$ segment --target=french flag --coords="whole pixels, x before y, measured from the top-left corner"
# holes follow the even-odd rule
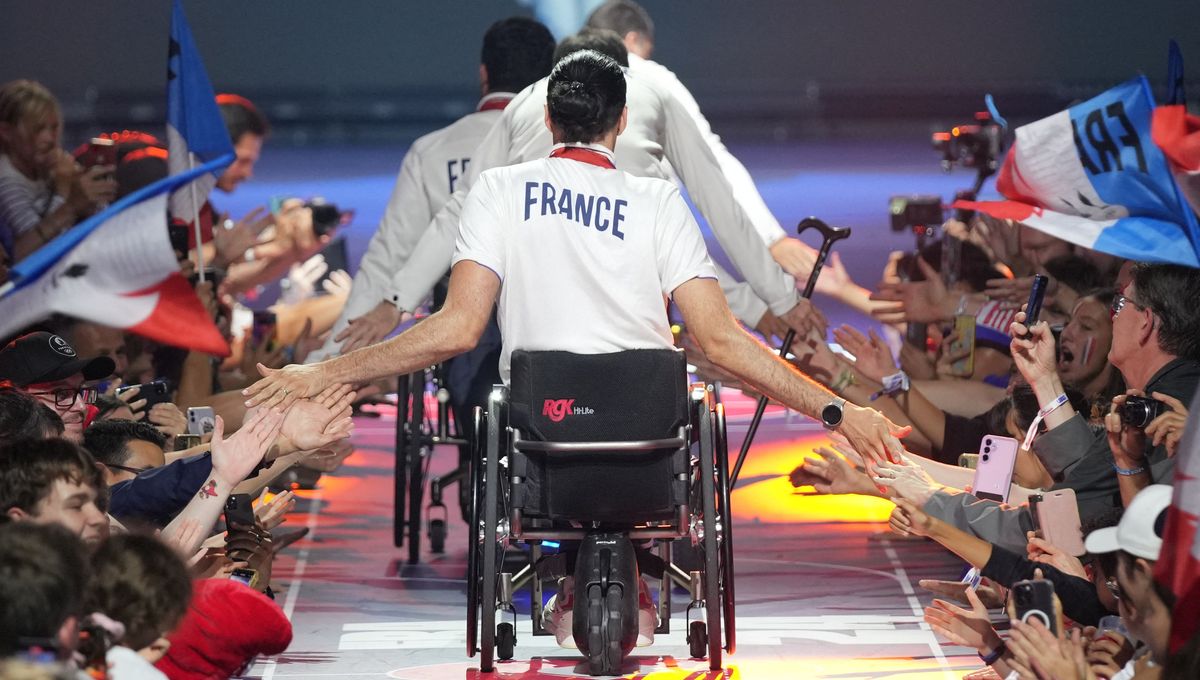
[[[170,196],[170,209],[172,216],[190,223],[194,221],[201,207],[216,183],[221,170],[234,160],[235,153],[215,99],[214,92],[191,34],[180,0],[174,0],[168,54],[168,95],[167,118],[168,167],[170,175],[178,175],[204,164],[227,158],[226,162],[216,165],[217,170],[200,176],[192,186]]]
[[[171,193],[187,192],[190,181],[228,165],[228,159],[220,159],[182,174],[170,176],[130,194],[50,242],[12,268],[9,282],[0,288],[0,337],[7,337],[56,313],[126,330],[162,343],[226,357],[230,348],[203,305],[181,273],[167,233],[167,203]]]
[[[999,218],[1012,219],[1072,243],[1135,261],[1172,263],[1200,268],[1200,224],[1174,181],[1171,165],[1150,131],[1157,112],[1147,79],[1139,77],[1111,89],[1094,98],[1016,130],[1016,139],[997,177],[997,189],[1008,200],[989,202],[956,202],[956,207],[977,209]]]

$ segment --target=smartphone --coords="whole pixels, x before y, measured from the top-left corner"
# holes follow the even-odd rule
[[[231,494],[227,500],[224,511],[225,522],[228,529],[237,526],[251,528],[255,527],[255,517],[250,494]]]
[[[254,311],[251,329],[251,336],[253,344],[257,346],[274,334],[276,328],[277,318],[275,313],[268,310]]]
[[[964,453],[959,455],[958,464],[959,467],[970,469],[976,469],[978,464],[979,454]]]
[[[102,138],[92,138],[89,144],[87,155],[89,161],[88,165],[92,167],[99,166],[115,166],[117,163],[117,147],[114,140]]]
[[[1081,527],[1081,523],[1075,491],[1070,488],[1044,492],[1036,508],[1031,503],[1031,512],[1037,517],[1036,524],[1043,539],[1073,556],[1081,556],[1086,552]]]
[[[212,432],[215,426],[215,415],[213,407],[189,407],[187,410],[188,433],[194,435],[203,435]]]
[[[923,323],[910,322],[906,323],[905,339],[907,343],[924,351],[928,350],[928,333],[927,324]],[[918,274],[920,270],[917,260],[920,256],[919,251],[900,261],[897,273],[902,281],[920,280]]]
[[[1038,274],[1033,277],[1033,282],[1029,298],[1025,310],[1026,316],[1024,325],[1028,328],[1038,321],[1044,297],[1049,280],[1047,276]]]
[[[972,487],[975,497],[1003,502],[1007,501],[1012,476],[1019,444],[1016,439],[993,435],[985,435],[981,441],[978,461]]]
[[[176,220],[172,220],[168,225],[169,240],[178,260],[185,259],[190,251],[190,241],[189,234],[190,226],[185,222]]]
[[[952,363],[950,367],[952,375],[967,377],[971,376],[973,372],[973,363],[976,335],[975,316],[963,314],[955,316],[955,331],[958,339],[949,346],[949,351],[955,355],[965,352],[965,357]]]
[[[1047,580],[1026,580],[1015,583],[1012,588],[1012,604],[1015,619],[1026,623],[1035,618],[1040,620],[1053,634],[1057,635],[1059,628],[1059,617],[1057,608],[1055,603],[1056,597],[1053,583]]]
[[[166,380],[159,379],[152,382],[139,385],[134,385],[121,387],[116,390],[116,394],[119,396],[135,388],[141,388],[134,401],[145,399],[146,403],[142,410],[148,412],[155,404],[170,402],[170,394]]]
[[[1042,494],[1031,494],[1028,499],[1029,512],[1032,520],[1034,532],[1040,537],[1042,536],[1040,518],[1038,508],[1043,499]]]

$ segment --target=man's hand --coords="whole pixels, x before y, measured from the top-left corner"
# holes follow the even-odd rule
[[[879,289],[870,296],[870,300],[898,303],[894,305],[880,307],[872,310],[872,316],[885,323],[903,323],[907,322],[932,323],[944,321],[952,317],[954,304],[938,272],[922,258],[916,260],[927,280],[922,281],[904,281],[893,283],[884,282],[879,285]]]
[[[260,527],[269,532],[284,522],[287,514],[295,507],[296,500],[292,492],[286,490],[274,496],[268,501],[266,497],[268,490],[264,488],[254,509],[256,520]]]
[[[918,506],[923,506],[935,492],[945,487],[936,483],[922,467],[901,456],[901,463],[891,463],[885,462],[878,465],[872,478],[876,483],[892,490],[893,494]]]
[[[1055,341],[1048,323],[1041,321],[1029,328],[1024,325],[1026,315],[1023,311],[1016,314],[1010,328],[1011,337],[1010,348],[1013,359],[1023,376],[1032,387],[1044,381],[1057,379]]]
[[[1154,392],[1151,397],[1163,403],[1170,409],[1161,413],[1146,427],[1144,433],[1145,437],[1149,437],[1153,446],[1164,445],[1168,456],[1173,458],[1177,451],[1179,443],[1186,426],[1188,417],[1188,409],[1178,399],[1162,393]]]
[[[385,301],[380,303],[368,313],[349,321],[348,326],[335,336],[334,341],[343,343],[340,353],[345,354],[359,348],[374,344],[382,340],[398,326],[401,320],[401,312],[393,305]]]
[[[954,644],[975,649],[982,654],[990,654],[999,647],[1002,641],[991,624],[988,611],[973,588],[966,588],[965,595],[971,608],[967,610],[941,599],[934,599],[932,605],[924,609],[924,621],[929,624],[933,631]]]
[[[1129,396],[1143,396],[1143,391],[1135,389],[1130,389],[1125,394],[1115,396],[1112,400],[1109,413],[1105,417],[1105,424],[1108,442],[1116,465],[1123,468],[1135,468],[1140,466],[1145,462],[1146,452],[1146,437],[1145,432],[1138,428],[1126,426],[1122,420],[1119,411]]]
[[[1081,562],[1075,557],[1066,553],[1056,546],[1037,536],[1035,532],[1027,532],[1027,556],[1029,560],[1053,566],[1063,573],[1076,576],[1085,579],[1089,579]]]
[[[853,449],[863,456],[868,468],[875,464],[893,460],[900,460],[903,448],[899,439],[908,435],[913,429],[909,426],[901,427],[896,425],[877,410],[856,406],[848,402],[844,406],[843,420],[837,431],[844,435]]]
[[[325,390],[314,398],[296,401],[288,411],[281,430],[281,436],[290,442],[295,450],[311,450],[320,449],[351,435],[353,431],[353,422],[351,418],[352,405],[356,396],[349,385],[338,385]]]
[[[1099,637],[1095,637],[1096,629],[1092,627],[1084,628],[1084,636],[1089,640],[1086,651],[1086,661],[1092,671],[1096,676],[1108,679],[1119,673],[1133,655],[1134,649],[1133,645],[1129,639],[1113,630],[1106,630]]]
[[[1078,628],[1073,630],[1070,637],[1057,637],[1036,618],[1031,618],[1028,623],[1013,621],[1007,646],[1012,655],[1011,666],[1020,673],[1020,677],[1041,680],[1092,680],[1096,677],[1087,664],[1084,653],[1085,643]]]
[[[211,455],[213,473],[230,488],[234,487],[245,479],[262,460],[266,452],[274,442],[284,421],[284,413],[268,408],[262,408],[245,425],[229,438],[223,438],[224,424],[222,417],[217,416],[213,432]]]
[[[778,318],[788,326],[795,330],[798,336],[803,337],[815,331],[823,337],[828,326],[828,322],[821,311],[807,299],[799,298],[797,304]]]
[[[889,517],[889,525],[894,532],[902,536],[913,536],[928,537],[932,531],[934,520],[913,503],[902,498],[895,499],[896,506]]]
[[[810,485],[818,492],[824,494],[851,494],[878,495],[878,491],[866,474],[852,466],[847,460],[837,453],[825,447],[818,447],[813,450],[820,458],[805,458],[803,463],[790,474],[790,481],[794,487]]]
[[[241,392],[248,398],[245,403],[246,407],[264,406],[270,408],[286,409],[298,400],[316,396],[329,387],[323,364],[298,365],[294,364],[278,369],[271,369],[260,364],[256,367],[263,378]]]
[[[155,405],[151,408],[146,419],[171,440],[176,436],[187,431],[187,422],[186,417],[174,403],[164,402]]]
[[[355,450],[349,438],[342,438],[322,448],[309,452],[299,464],[306,468],[326,473],[336,471]]]
[[[242,260],[247,250],[254,246],[262,232],[273,223],[273,216],[260,206],[226,229],[224,225],[229,222],[228,215],[222,215],[213,229],[213,243],[216,253],[213,265],[221,268],[227,268],[229,264]]]
[[[852,280],[842,261],[838,252],[833,252],[827,259],[815,284],[814,292],[842,301],[850,291],[859,289],[858,285]]]
[[[116,191],[115,166],[94,166],[77,172],[67,195],[67,201],[78,215],[86,215],[92,213],[102,204],[110,203],[115,197]]]
[[[799,285],[806,281],[811,272],[816,259],[817,251],[795,237],[785,237],[772,244],[769,249],[772,256],[782,269],[795,278]]]
[[[884,377],[897,373],[898,370],[889,348],[873,329],[869,329],[870,339],[852,326],[844,325],[833,330],[834,339],[856,358],[855,366],[865,376],[881,384]]]
[[[133,413],[136,420],[141,420],[145,415],[143,410],[147,402],[145,398],[139,399],[140,391],[140,386],[134,386],[116,395],[117,399],[124,401]]]
[[[764,342],[770,345],[777,342],[781,342],[787,332],[788,328],[787,324],[783,322],[781,318],[766,310],[758,322],[754,327],[755,331],[762,335]]]

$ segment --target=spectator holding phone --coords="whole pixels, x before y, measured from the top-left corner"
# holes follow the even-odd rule
[[[74,158],[61,148],[62,115],[57,100],[45,87],[35,81],[15,80],[0,86],[0,244],[13,262],[20,260],[115,197],[114,166],[79,167]]]

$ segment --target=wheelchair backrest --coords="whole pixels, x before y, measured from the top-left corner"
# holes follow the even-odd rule
[[[522,431],[524,438],[558,442],[593,442],[673,438],[690,417],[685,359],[683,351],[668,349],[638,349],[613,353],[585,355],[559,351],[516,351],[512,353],[509,399],[511,425]]]

